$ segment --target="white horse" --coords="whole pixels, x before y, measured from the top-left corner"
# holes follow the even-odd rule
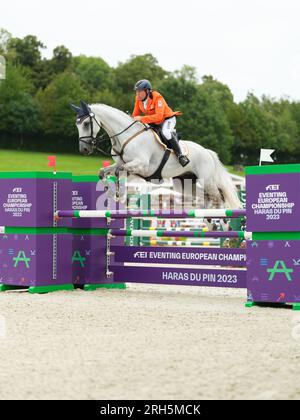
[[[240,208],[241,204],[235,187],[229,174],[220,161],[216,153],[192,141],[182,141],[182,146],[186,151],[190,160],[189,164],[183,168],[179,163],[176,155],[172,152],[158,175],[157,171],[166,152],[166,147],[159,142],[154,132],[140,122],[135,122],[131,116],[119,110],[104,104],[98,104],[88,105],[81,100],[81,107],[70,105],[76,112],[78,117],[76,122],[79,133],[80,153],[84,155],[90,155],[98,149],[102,139],[97,135],[102,127],[110,138],[112,147],[111,153],[115,164],[100,171],[99,175],[102,180],[109,174],[114,174],[118,176],[121,170],[140,177],[149,181],[155,178],[169,179],[189,177],[192,175],[200,188],[204,188],[205,193],[216,207]]]

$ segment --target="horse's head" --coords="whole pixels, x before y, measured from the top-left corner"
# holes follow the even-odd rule
[[[92,154],[95,150],[97,145],[97,136],[101,128],[101,123],[96,118],[90,106],[83,101],[81,101],[81,105],[80,107],[70,104],[71,108],[75,111],[77,115],[76,124],[79,134],[79,149],[80,153],[87,156]]]

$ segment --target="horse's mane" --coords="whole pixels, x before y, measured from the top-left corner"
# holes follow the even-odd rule
[[[92,107],[105,108],[110,110],[111,112],[116,114],[118,120],[119,120],[123,119],[125,124],[125,121],[129,125],[133,122],[133,118],[131,116],[124,112],[118,109],[108,105],[100,103],[96,104],[91,104],[90,106]]]

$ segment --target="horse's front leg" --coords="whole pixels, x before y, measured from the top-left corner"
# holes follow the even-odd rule
[[[110,166],[105,168],[101,168],[98,173],[99,177],[100,180],[104,180],[107,176],[111,175],[115,175],[116,173],[117,167],[118,169],[118,164],[116,163]]]
[[[147,159],[135,158],[135,159],[123,165],[122,168],[125,171],[132,174],[138,175],[142,177],[147,177],[149,174],[149,160]]]

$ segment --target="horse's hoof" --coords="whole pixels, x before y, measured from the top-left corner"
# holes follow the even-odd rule
[[[120,201],[120,194],[121,193],[117,192],[115,194],[115,201],[118,202]]]
[[[122,166],[118,166],[115,171],[115,176],[118,178],[120,178],[120,173],[124,171],[124,167]]]

